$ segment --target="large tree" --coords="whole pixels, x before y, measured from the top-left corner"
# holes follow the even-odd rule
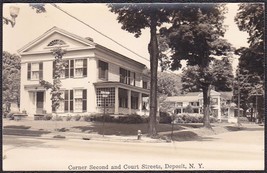
[[[234,80],[232,65],[231,64],[227,57],[225,57],[221,60],[214,60],[211,62],[209,67],[205,73],[206,76],[209,76],[209,79],[212,86],[216,91],[232,91],[232,84]],[[182,76],[182,90],[186,92],[198,92],[202,90],[202,84],[201,80],[203,80],[201,74],[200,68],[196,65],[197,66],[187,66],[187,67],[183,69]]]
[[[144,4],[131,3],[127,4],[107,4],[111,12],[118,14],[117,18],[118,22],[122,24],[122,29],[135,34],[135,37],[140,37],[142,29],[149,28],[150,32],[150,42],[148,45],[148,49],[150,56],[151,82],[150,85],[150,109],[149,118],[150,116],[149,125],[149,130],[148,134],[153,137],[157,134],[156,127],[157,103],[157,74],[159,54],[157,36],[157,27],[161,26],[165,22],[169,22],[169,16],[171,12],[172,5],[160,4]]]
[[[265,56],[264,47],[264,13],[265,15],[264,7],[264,3],[243,3],[239,5],[238,13],[235,17],[235,21],[241,31],[246,31],[249,35],[248,39],[249,47],[243,47],[237,50],[236,54],[240,55],[238,67],[237,72],[237,78],[239,78],[239,85],[240,93],[240,100],[241,106],[244,110],[248,109],[247,104],[248,100],[252,101],[255,107],[257,99],[255,95],[260,95],[258,100],[265,100],[264,99],[264,54]],[[257,106],[257,111],[261,114],[260,119],[263,114],[262,109],[264,106],[262,101]],[[238,79],[235,80],[238,81]]]
[[[223,38],[225,31],[225,26],[223,25],[224,15],[226,12],[226,8],[224,4],[186,4],[181,7],[176,13],[171,22],[172,26],[168,28],[161,28],[161,35],[165,36],[168,40],[169,48],[173,51],[173,55],[171,57],[171,70],[178,70],[181,66],[181,60],[186,60],[188,65],[193,66],[197,66],[198,70],[198,76],[199,86],[203,92],[204,106],[204,127],[211,128],[209,118],[210,96],[210,92],[212,85],[212,74],[209,73],[210,69],[210,63],[215,57],[226,56],[232,49],[230,44],[225,40]]]
[[[4,50],[2,57],[2,100],[4,105],[6,106],[10,105],[11,102],[15,102],[19,107],[20,93],[20,61],[21,61],[20,57],[14,54],[11,54],[5,51]]]

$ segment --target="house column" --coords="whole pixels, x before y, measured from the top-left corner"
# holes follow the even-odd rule
[[[119,100],[119,90],[117,85],[115,88],[115,101],[114,110],[114,114],[118,114]]]
[[[128,113],[131,114],[131,90],[128,90]]]
[[[138,96],[138,107],[140,114],[142,111],[142,93],[139,93]]]

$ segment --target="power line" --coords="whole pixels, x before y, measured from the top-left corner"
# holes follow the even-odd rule
[[[74,16],[69,13],[61,8],[55,4],[54,3],[50,3],[52,6],[66,14],[71,17],[78,21],[87,26],[96,32],[112,41],[118,45],[129,51],[134,54],[143,59],[147,61],[149,61],[148,59],[140,55],[126,47],[110,37],[104,34],[88,24]]]

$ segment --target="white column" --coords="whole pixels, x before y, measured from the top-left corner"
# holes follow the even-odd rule
[[[142,110],[142,93],[139,93],[138,98],[138,108],[141,114]]]
[[[128,113],[131,114],[131,90],[128,90]]]
[[[115,101],[114,110],[114,114],[118,114],[119,102],[119,90],[117,86],[115,88]]]

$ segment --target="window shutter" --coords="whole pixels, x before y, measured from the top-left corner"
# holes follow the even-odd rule
[[[87,59],[83,59],[83,76],[87,76]]]
[[[67,112],[68,112],[68,109],[69,105],[68,107],[69,99],[68,95],[69,96],[68,90],[65,90],[64,97],[64,111]]]
[[[40,62],[39,65],[39,80],[42,80],[43,78],[43,62]]]
[[[28,67],[27,72],[28,72],[27,75],[27,79],[30,80],[31,78],[31,63],[28,63]]]
[[[74,76],[74,60],[70,60],[70,78],[73,78]]]
[[[86,112],[87,110],[87,90],[85,90],[87,89],[83,90],[83,94],[82,95],[83,101],[82,106],[83,112]]]
[[[70,90],[70,112],[73,112],[73,90]]]
[[[66,63],[65,70],[65,78],[69,78],[69,60],[65,60],[67,61],[63,61]]]

